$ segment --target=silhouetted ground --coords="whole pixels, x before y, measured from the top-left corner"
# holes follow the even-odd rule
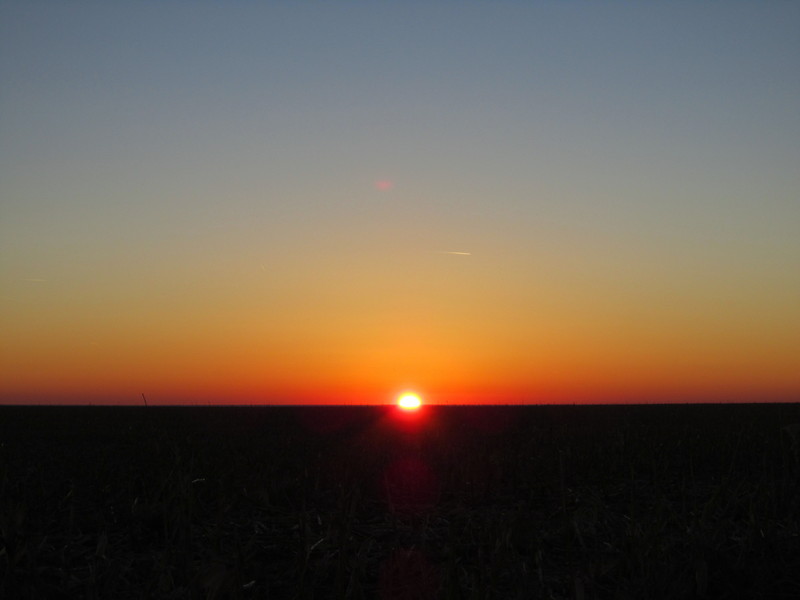
[[[428,407],[416,415],[401,415],[393,408],[114,408],[0,407],[0,596],[7,598],[631,598],[800,598],[800,463],[785,425],[800,422],[800,405],[667,405],[661,406],[509,407]]]

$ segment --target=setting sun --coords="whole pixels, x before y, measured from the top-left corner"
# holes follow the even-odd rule
[[[406,411],[413,411],[419,409],[422,403],[420,398],[418,395],[411,393],[405,393],[400,396],[397,403],[399,408]]]

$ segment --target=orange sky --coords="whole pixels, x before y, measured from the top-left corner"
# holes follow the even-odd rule
[[[658,280],[665,274],[627,273],[604,284],[579,269],[541,277],[519,277],[526,265],[506,262],[506,273],[492,268],[501,261],[495,257],[436,255],[422,258],[414,249],[386,269],[377,260],[338,277],[334,266],[288,269],[281,282],[263,279],[259,268],[252,275],[215,273],[178,284],[171,282],[173,269],[165,264],[161,280],[148,280],[126,269],[101,285],[59,285],[54,282],[32,282],[20,292],[15,321],[7,323],[2,356],[4,401],[17,398],[139,402],[141,392],[156,402],[391,402],[402,389],[415,389],[432,402],[567,402],[619,400],[793,399],[799,388],[796,356],[800,356],[797,327],[786,326],[795,307],[772,302],[769,316],[758,311],[763,285],[718,305],[708,287],[690,279],[683,289]],[[412,272],[412,262],[425,267]],[[140,286],[125,283],[138,277]]]

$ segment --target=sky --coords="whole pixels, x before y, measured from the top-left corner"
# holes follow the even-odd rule
[[[0,403],[141,403],[143,393],[151,404],[387,403],[406,389],[433,403],[800,401],[800,35],[800,4],[788,2],[195,2],[30,2],[0,1]]]

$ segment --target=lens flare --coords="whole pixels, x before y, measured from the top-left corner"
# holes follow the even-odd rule
[[[399,408],[406,411],[414,411],[420,408],[422,404],[420,397],[416,394],[412,393],[403,393],[399,398],[397,403]]]

